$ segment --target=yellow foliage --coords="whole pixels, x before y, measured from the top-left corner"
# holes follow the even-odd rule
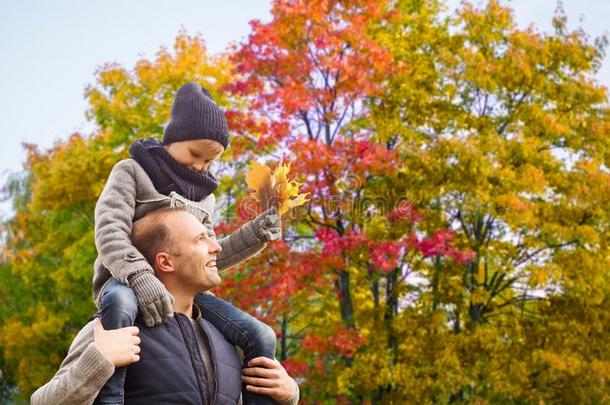
[[[298,193],[301,183],[287,179],[290,171],[290,164],[282,164],[281,160],[273,172],[267,165],[252,161],[249,167],[249,171],[246,177],[246,182],[249,188],[252,190],[250,194],[254,200],[260,203],[263,211],[274,205],[278,207],[278,211],[282,216],[291,209],[301,205],[308,201],[307,196],[309,193],[302,194]]]
[[[477,288],[470,296],[470,302],[474,304],[486,304],[489,299],[489,292],[482,288]]]

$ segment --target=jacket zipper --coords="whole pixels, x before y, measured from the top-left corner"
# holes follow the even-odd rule
[[[189,342],[189,340],[186,336],[184,331],[181,318],[184,315],[176,314],[176,319],[184,341],[186,345],[189,352],[190,357],[192,365],[198,385],[200,393],[202,400],[202,404],[205,404],[205,396],[200,376],[194,362],[193,350]],[[212,403],[212,405],[215,401],[215,397]],[[194,330],[193,333],[197,333]]]

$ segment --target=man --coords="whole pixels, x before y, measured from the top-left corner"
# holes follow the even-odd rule
[[[105,331],[97,319],[89,323],[78,333],[56,375],[32,395],[31,404],[92,404],[99,391],[117,367],[128,366],[125,384],[125,404],[168,404],[211,403],[224,404],[239,403],[242,381],[249,391],[269,396],[278,404],[297,404],[299,394],[298,386],[278,361],[260,357],[250,361],[247,368],[241,370],[241,364],[236,351],[215,328],[201,317],[200,310],[193,303],[195,295],[219,284],[220,279],[215,262],[221,246],[208,236],[207,229],[192,215],[183,210],[165,209],[150,213],[133,225],[132,236],[134,244],[144,255],[151,264],[157,277],[174,297],[174,318],[158,327],[148,328],[143,325]]]

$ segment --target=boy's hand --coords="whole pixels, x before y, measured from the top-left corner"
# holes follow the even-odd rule
[[[281,218],[276,206],[273,206],[257,216],[252,223],[254,231],[261,242],[266,242],[281,239],[282,235],[281,226]]]
[[[122,328],[114,330],[105,330],[99,318],[94,318],[94,344],[103,355],[107,359],[116,367],[121,367],[139,361],[140,357],[139,355],[140,351],[140,338],[138,337],[139,329],[134,326]]]
[[[296,381],[289,376],[281,364],[276,359],[272,360],[265,357],[258,357],[248,361],[248,368],[242,369],[242,381],[247,384],[246,389],[251,392],[269,396],[275,401],[288,401],[296,394],[298,387]]]
[[[138,299],[138,306],[146,325],[150,327],[158,325],[164,322],[173,316],[173,311],[172,304],[174,300],[170,293],[166,289],[164,285],[152,274],[147,273],[140,273],[133,276],[128,282],[134,291]]]

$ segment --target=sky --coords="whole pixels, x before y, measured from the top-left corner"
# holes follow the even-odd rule
[[[171,47],[179,31],[183,28],[189,35],[200,33],[212,53],[221,52],[230,43],[244,40],[249,32],[248,22],[253,19],[269,21],[271,0],[226,0],[222,1],[198,0],[175,0],[171,1],[151,0],[54,0],[0,0],[0,122],[0,135],[3,143],[0,149],[0,185],[4,184],[8,173],[20,171],[26,156],[22,142],[34,143],[44,149],[75,132],[90,133],[93,127],[85,118],[87,106],[84,96],[84,88],[95,81],[95,70],[105,63],[116,62],[130,69],[140,57],[152,59],[161,46]],[[563,0],[563,6],[569,19],[568,28],[581,27],[594,38],[606,32],[610,19],[610,0]],[[556,0],[505,0],[514,10],[518,25],[525,26],[532,23],[541,30],[550,30],[550,21],[557,4]],[[600,82],[610,87],[610,64],[607,59],[597,76]],[[10,205],[0,203],[0,218],[10,214]],[[459,6],[459,0],[449,0],[449,7]]]

